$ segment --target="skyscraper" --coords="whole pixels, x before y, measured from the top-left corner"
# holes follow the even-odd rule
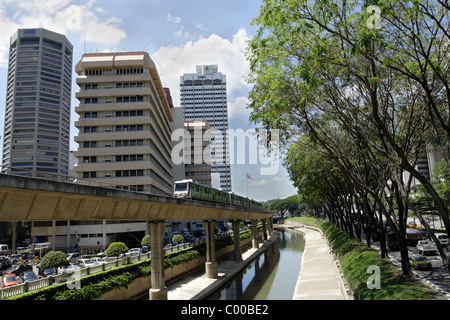
[[[180,77],[180,101],[184,111],[185,121],[206,120],[211,127],[211,170],[213,179],[212,183],[213,187],[218,186],[223,190],[227,191],[231,191],[231,175],[228,136],[227,138],[228,122],[227,100],[226,85],[226,76],[218,71],[218,65],[196,65],[196,73],[187,73]],[[214,174],[219,174],[220,180],[219,185],[214,185]]]
[[[72,60],[73,45],[63,35],[39,28],[37,29],[20,29],[11,37],[10,42],[4,130],[2,172],[38,176],[53,174],[68,175],[69,165],[70,112],[71,102]]]
[[[171,130],[172,114],[168,90],[164,90],[154,63],[146,52],[122,52],[118,53],[106,53],[84,54],[76,66],[77,80],[80,90],[75,93],[80,104],[74,108],[80,117],[74,124],[81,131],[74,137],[79,146],[75,152],[78,162],[74,169],[80,178],[85,178],[113,185],[119,189],[159,194],[173,194],[173,167],[171,159]]]

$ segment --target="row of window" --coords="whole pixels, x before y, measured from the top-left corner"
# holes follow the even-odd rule
[[[115,146],[117,147],[126,146],[124,147],[131,146],[140,146],[144,145],[143,140],[118,140],[116,141],[115,142]],[[97,141],[86,141],[83,143],[83,147],[86,148],[96,148],[99,146],[98,145]],[[113,145],[111,144],[105,144],[105,147],[110,147]]]
[[[144,111],[142,110],[133,110],[129,111],[116,111],[115,116],[117,117],[142,116],[144,115]],[[98,112],[85,112],[83,115],[84,118],[97,118],[98,116]]]
[[[143,74],[145,69],[141,68],[121,68],[123,69],[107,70],[100,69],[96,70],[84,70],[84,75],[91,76],[107,75],[116,74]]]
[[[116,103],[139,102],[143,102],[144,101],[144,97],[142,96],[127,96],[125,97],[116,97]],[[99,103],[99,99],[97,98],[85,98],[84,101],[85,104],[95,104]],[[112,101],[113,100],[109,101],[112,102]]]
[[[115,126],[115,130],[116,132],[129,131],[142,131],[144,130],[144,126],[142,125],[124,125],[122,126]],[[83,127],[83,132],[86,133],[94,133],[99,132],[97,127],[91,126],[93,127]]]

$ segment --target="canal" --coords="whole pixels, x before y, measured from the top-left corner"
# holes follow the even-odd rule
[[[304,245],[304,238],[302,233],[287,229],[281,228],[277,229],[280,234],[277,240],[262,254],[245,269],[225,284],[218,290],[207,298],[210,300],[290,300],[293,298],[295,287],[300,270]]]

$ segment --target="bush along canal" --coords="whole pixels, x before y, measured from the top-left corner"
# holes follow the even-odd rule
[[[262,254],[256,259],[245,269],[225,284],[218,290],[207,298],[210,300],[291,300],[294,294],[296,282],[300,270],[302,255],[304,248],[304,238],[302,233],[286,229],[278,229],[280,235],[276,241]]]

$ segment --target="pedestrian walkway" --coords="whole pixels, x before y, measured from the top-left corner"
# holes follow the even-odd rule
[[[301,226],[289,225],[290,228],[304,233],[305,237],[305,248],[302,257],[302,262],[294,293],[293,300],[352,300],[352,297],[348,294],[343,277],[337,266],[338,261],[335,260],[328,245],[327,239],[323,235],[319,228],[313,228],[302,225]]]
[[[259,242],[259,248],[252,248],[242,253],[242,261],[227,260],[218,262],[218,279],[213,279],[207,278],[205,273],[202,271],[195,273],[167,286],[168,294],[168,300],[200,300],[205,298],[211,294],[232,278],[247,266],[271,245],[278,237],[279,232],[275,231],[269,239],[265,243]]]

